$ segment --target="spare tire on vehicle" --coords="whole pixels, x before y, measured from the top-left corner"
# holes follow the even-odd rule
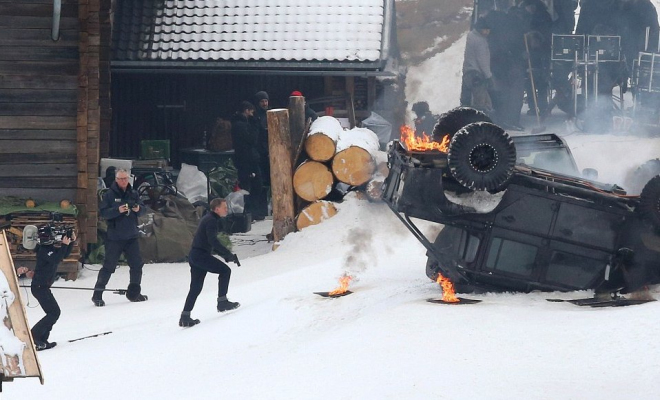
[[[638,207],[638,210],[644,218],[650,221],[656,228],[660,228],[660,174],[651,179],[644,187],[640,196],[640,203]]]
[[[638,195],[649,181],[654,177],[660,174],[660,159],[653,159],[647,161],[636,169],[633,173],[626,188],[627,193],[631,195]]]
[[[472,123],[479,122],[493,122],[485,113],[470,107],[458,107],[441,114],[433,131],[433,140],[436,141],[441,142],[444,136],[448,134],[452,137],[457,132],[462,128]]]
[[[450,142],[448,156],[448,164],[452,174],[457,181],[466,188],[473,190],[486,190],[493,193],[503,190],[508,182],[512,175],[516,160],[516,149],[511,138],[503,129],[496,125],[488,122],[477,122],[464,127],[455,134]]]

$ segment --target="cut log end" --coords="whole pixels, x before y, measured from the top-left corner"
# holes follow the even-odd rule
[[[325,220],[330,218],[337,214],[337,210],[333,203],[325,201],[317,201],[304,208],[298,216],[296,220],[296,226],[299,231],[309,226],[318,224]]]
[[[366,185],[365,192],[369,200],[373,202],[378,202],[382,201],[382,193],[383,193],[382,189],[384,181],[384,178],[377,178],[372,180]]]
[[[336,142],[331,138],[322,133],[316,133],[306,138],[305,143],[305,150],[310,158],[315,161],[319,161],[321,162],[330,160],[334,156],[336,149]]]
[[[334,177],[328,167],[316,161],[307,161],[299,166],[296,170],[293,177],[293,185],[295,193],[304,200],[309,201],[314,201],[322,199],[330,193],[334,181]]]
[[[336,154],[332,163],[332,170],[337,179],[342,182],[350,185],[357,186],[361,185],[367,182],[371,179],[375,169],[375,163],[370,153],[361,147],[352,146]]]

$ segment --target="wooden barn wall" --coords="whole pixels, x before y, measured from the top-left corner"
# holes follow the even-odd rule
[[[264,90],[269,93],[271,108],[286,107],[290,93],[295,90],[300,90],[307,98],[324,97],[324,77],[207,75],[174,74],[170,75],[113,73],[111,81],[112,89],[112,131],[109,141],[110,155],[114,157],[131,158],[140,158],[140,140],[161,139],[170,139],[172,164],[179,166],[178,150],[187,147],[201,147],[204,130],[210,132],[217,117],[229,118],[238,104],[243,100],[252,101],[252,97],[257,91]]]
[[[77,0],[63,0],[59,41],[51,40],[52,14],[52,0],[0,0],[0,193],[44,200],[75,199],[77,184],[77,110],[79,55],[79,25]]]
[[[103,126],[101,116],[101,101],[106,100],[110,93],[104,93],[104,83],[101,78],[103,69],[108,69],[107,54],[105,64],[101,63],[103,55],[107,51],[109,43],[110,11],[111,4],[110,0],[79,0],[79,13],[80,29],[79,52],[78,92],[77,115],[77,184],[76,203],[80,209],[79,222],[82,227],[81,247],[85,248],[86,244],[97,242],[98,208],[97,184],[100,156],[100,133]]]

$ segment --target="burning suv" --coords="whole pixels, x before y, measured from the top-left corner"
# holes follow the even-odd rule
[[[589,169],[580,175],[569,149],[561,138],[553,134],[511,137],[484,114],[473,109],[461,107],[442,114],[431,139],[421,140],[408,135],[407,146],[399,141],[392,142],[388,151],[389,174],[383,186],[383,199],[407,227],[426,248],[428,258],[426,273],[433,280],[443,276],[450,279],[458,292],[511,290],[528,292],[533,290],[558,291],[594,289],[598,292],[627,293],[657,282],[660,270],[660,176],[652,177],[639,196],[629,196],[618,186],[599,183],[589,179],[595,171]],[[432,243],[415,224],[413,218],[441,223],[445,226]]]

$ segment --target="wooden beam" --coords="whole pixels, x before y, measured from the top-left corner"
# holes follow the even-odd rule
[[[267,111],[267,115],[269,138],[269,149],[271,176],[271,186],[273,210],[273,235],[275,243],[279,242],[289,233],[295,231],[294,195],[293,191],[291,157],[291,144],[289,120],[289,114],[287,109],[275,109]]]
[[[6,317],[4,317],[4,324],[16,338],[26,345],[22,348],[22,354],[3,354],[2,359],[2,375],[3,380],[19,377],[39,377],[42,384],[44,383],[40,364],[36,356],[34,341],[27,321],[27,317],[21,296],[15,269],[6,235],[3,230],[0,235],[0,268],[7,282],[14,299],[6,309]]]
[[[303,140],[303,136],[305,128],[305,99],[301,96],[290,96],[288,108],[289,112],[290,132],[291,138],[291,155],[292,165],[295,165],[297,150]]]

